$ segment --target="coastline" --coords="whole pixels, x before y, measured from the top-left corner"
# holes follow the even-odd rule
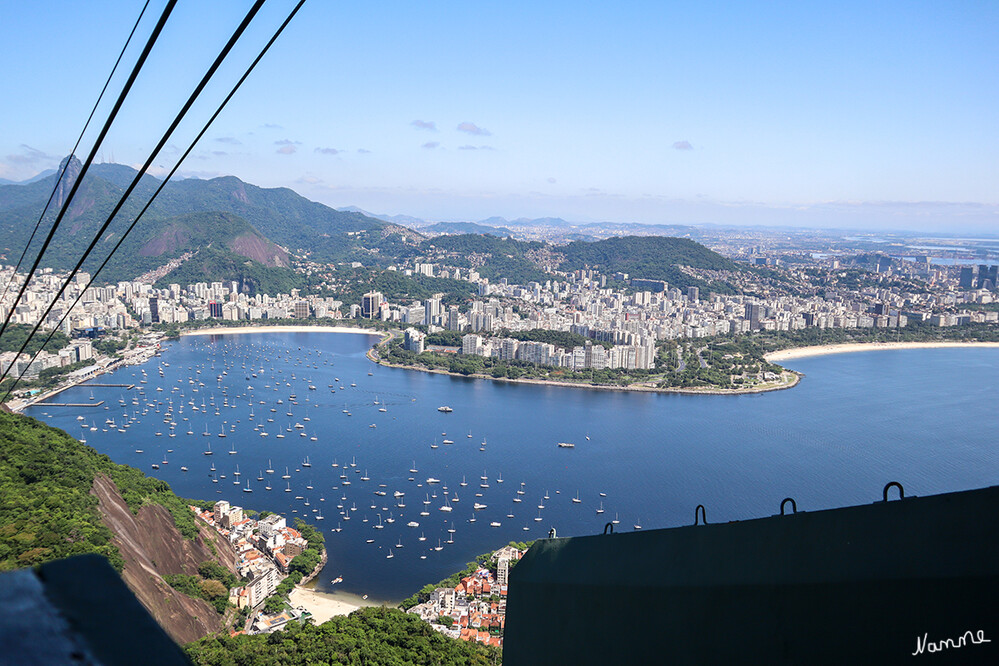
[[[440,369],[389,363],[381,360],[374,354],[375,348],[371,348],[367,354],[368,359],[374,363],[381,366],[470,379],[487,380],[516,384],[527,384],[593,390],[635,392],[688,395],[717,395],[722,396],[756,394],[788,389],[797,385],[803,375],[787,369],[783,374],[781,383],[735,389],[722,389],[707,387],[665,388],[644,385],[599,385],[531,378],[513,379],[482,374],[465,375]]]
[[[844,353],[906,349],[957,348],[999,348],[999,342],[960,342],[932,341],[930,342],[886,342],[848,343],[791,348],[768,353],[763,356],[769,362],[777,362],[815,356]]]
[[[265,333],[274,332],[279,333],[320,332],[362,334],[373,336],[380,336],[379,332],[372,329],[336,326],[288,326],[277,325],[273,326],[256,326],[220,327],[193,329],[179,332],[180,337],[204,335]]]
[[[292,606],[304,608],[311,614],[316,624],[321,624],[336,616],[347,615],[361,608],[382,605],[370,600],[366,600],[357,595],[346,593],[330,593],[317,591],[314,587],[297,585],[289,594],[289,600]]]

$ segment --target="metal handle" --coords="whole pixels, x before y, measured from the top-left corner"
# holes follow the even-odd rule
[[[603,535],[604,534],[605,535],[614,533],[614,526],[612,522],[609,522],[605,524]]]
[[[892,481],[885,485],[883,492],[883,501],[886,502],[888,501],[888,492],[891,487],[897,487],[899,492],[899,498],[900,500],[905,498],[903,486],[897,481]]]
[[[780,515],[783,516],[785,515],[785,506],[789,501],[791,504],[792,513],[796,514],[797,512],[796,503],[794,499],[790,497],[786,497],[788,498],[783,499],[780,505]]]
[[[702,520],[705,526],[707,524],[706,517],[706,510],[704,505],[698,505],[695,509],[695,521],[694,525],[697,526],[699,523],[699,515]]]

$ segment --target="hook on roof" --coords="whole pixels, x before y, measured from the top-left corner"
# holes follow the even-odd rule
[[[883,501],[886,502],[888,501],[888,497],[889,489],[893,487],[897,488],[899,492],[899,498],[900,500],[905,498],[903,486],[897,481],[892,481],[885,485],[883,492]]]

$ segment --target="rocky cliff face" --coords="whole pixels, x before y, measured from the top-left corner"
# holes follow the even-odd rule
[[[132,513],[113,482],[105,476],[96,476],[91,492],[97,497],[103,521],[115,535],[113,540],[125,562],[122,578],[148,611],[176,642],[184,644],[222,629],[222,619],[207,602],[187,596],[170,587],[161,577],[168,574],[197,574],[198,565],[207,560],[213,560],[235,571],[236,553],[230,544],[204,525],[199,525],[200,534],[195,541],[185,539],[176,528],[169,512],[160,505],[150,504],[142,507],[136,515]],[[214,544],[214,554],[208,543]]]
[[[55,211],[62,208],[68,194],[82,169],[82,164],[76,157],[71,155],[63,159],[60,164],[57,174],[61,172],[65,166],[65,172],[57,187],[53,203]]]

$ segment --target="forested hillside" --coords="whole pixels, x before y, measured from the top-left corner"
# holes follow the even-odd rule
[[[419,618],[396,609],[382,608],[364,608],[346,616],[336,617],[319,626],[291,626],[287,630],[267,635],[214,636],[186,646],[187,654],[195,663],[207,666],[227,666],[233,664],[245,666],[327,664],[362,664],[491,665],[500,663],[500,651],[474,643],[456,640],[440,634]]]
[[[177,527],[184,536],[192,539],[197,533],[194,518],[184,500],[175,496],[165,482],[146,476],[137,469],[114,463],[110,458],[79,442],[64,432],[27,417],[0,412],[0,571],[85,553],[98,553],[106,556],[120,570],[123,561],[110,541],[112,534],[101,522],[96,497],[91,492],[95,477],[103,474],[112,479],[133,512],[148,503],[160,504],[170,512]]]
[[[361,261],[379,266],[409,248],[408,241],[422,238],[413,231],[354,212],[342,212],[304,198],[287,188],[262,189],[231,176],[208,180],[192,179],[169,182],[101,276],[106,283],[131,278],[202,242],[206,235],[212,243],[224,245],[234,253],[270,267],[287,266],[287,254],[276,246],[305,251],[317,261]],[[73,265],[109,214],[136,171],[129,166],[100,163],[91,167],[54,237],[42,265],[63,270]],[[28,185],[0,185],[0,254],[9,264],[17,260],[55,184],[55,174]],[[97,245],[93,259],[84,264],[84,270],[94,270],[118,240],[161,181],[147,174]],[[54,222],[58,208],[73,183],[72,179],[64,181],[32,247],[36,250]],[[69,173],[78,172],[80,163],[73,161]],[[196,214],[213,214],[216,222]],[[205,221],[204,234],[194,233]]]
[[[690,239],[654,236],[626,236],[591,242],[575,241],[565,245],[552,245],[536,241],[530,242],[484,235],[467,234],[436,237],[423,242],[420,247],[426,254],[443,256],[452,265],[475,268],[483,276],[491,279],[505,277],[515,284],[552,279],[551,270],[568,271],[592,268],[607,276],[619,271],[640,278],[664,280],[679,288],[695,286],[714,291],[730,291],[730,287],[723,283],[709,284],[680,270],[679,265],[700,269],[738,271],[743,269],[732,261]]]

